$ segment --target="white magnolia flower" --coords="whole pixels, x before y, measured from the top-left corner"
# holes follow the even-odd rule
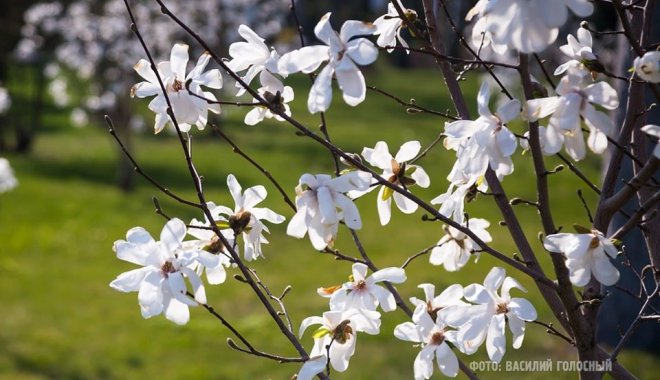
[[[445,226],[444,229],[446,233],[438,242],[436,247],[432,249],[429,260],[432,265],[443,265],[446,270],[452,272],[460,270],[468,261],[471,255],[475,253],[478,259],[479,252],[475,252],[481,248],[472,239],[462,232],[450,226]],[[472,218],[462,225],[467,227],[483,241],[487,243],[492,241],[492,238],[486,229],[490,225],[487,220],[478,218]]]
[[[331,310],[337,310],[341,311],[353,308],[357,309],[374,310],[380,305],[383,310],[387,312],[392,311],[396,309],[396,302],[392,293],[384,287],[376,283],[386,281],[393,283],[402,283],[406,281],[406,275],[404,269],[394,267],[386,268],[376,271],[372,275],[367,277],[368,268],[365,264],[359,263],[354,263],[352,267],[352,274],[349,281],[341,285],[341,287],[321,288],[317,290],[318,294],[325,297],[330,297],[330,306]]]
[[[433,373],[433,359],[436,358],[438,367],[445,376],[452,377],[456,377],[459,369],[458,359],[447,343],[458,344],[456,337],[456,331],[450,330],[444,320],[438,316],[435,320],[424,312],[416,323],[411,322],[407,322],[397,325],[394,331],[394,335],[399,339],[416,343],[420,343],[422,347],[414,362],[414,376],[415,380],[430,379]]]
[[[259,74],[262,85],[267,86],[264,82],[265,77],[277,72],[277,63],[279,56],[275,50],[271,50],[265,45],[264,40],[246,25],[241,24],[238,29],[238,33],[244,38],[246,42],[243,41],[232,43],[229,48],[229,55],[233,58],[226,64],[233,72],[239,72],[247,69],[245,75],[241,78],[248,86],[258,73]],[[246,90],[238,81],[235,86],[239,88],[237,96],[243,95]]]
[[[527,100],[528,118],[533,121],[552,115],[549,120],[548,126],[541,135],[544,153],[549,155],[557,153],[563,144],[567,152],[573,159],[578,160],[584,158],[586,151],[581,126],[581,116],[584,120],[590,131],[587,144],[592,151],[599,154],[604,152],[607,147],[607,135],[614,127],[612,120],[604,113],[596,110],[594,103],[608,110],[615,110],[619,104],[618,94],[607,82],[597,82],[584,87],[580,76],[569,73],[562,78],[556,90],[558,96]]]
[[[635,58],[634,63],[634,70],[637,75],[642,79],[649,82],[656,83],[660,83],[660,51],[650,51],[645,53],[642,57]]]
[[[577,39],[572,35],[567,35],[567,44],[560,47],[560,50],[571,59],[567,62],[557,67],[553,75],[559,75],[569,70],[578,75],[587,75],[591,70],[586,66],[598,59],[592,50],[592,37],[590,33],[587,29],[580,27],[577,32]]]
[[[348,192],[365,190],[371,183],[371,174],[364,172],[354,171],[335,178],[324,174],[317,175],[305,174],[299,179],[299,184],[296,188],[296,205],[297,211],[290,221],[287,228],[287,234],[297,238],[303,238],[309,231],[309,238],[315,249],[322,250],[333,243],[336,237],[339,223],[342,219],[348,228],[355,229],[360,229],[362,225],[358,209],[350,198],[344,194]]]
[[[408,189],[408,187],[415,185],[426,188],[430,185],[430,180],[427,174],[422,167],[407,163],[418,155],[422,145],[417,141],[411,141],[402,145],[397,153],[394,157],[389,153],[388,146],[384,141],[379,141],[373,149],[369,148],[363,148],[362,155],[368,163],[383,170],[381,176],[393,184]],[[383,185],[381,185],[378,193],[377,206],[379,216],[381,224],[385,225],[389,223],[391,216],[391,210],[392,198],[400,211],[410,214],[416,211],[418,206],[415,202]],[[354,198],[364,193],[357,192],[348,195]],[[377,186],[371,186],[368,191],[374,190]],[[374,179],[374,184],[378,183]]]
[[[392,52],[398,41],[405,48],[406,53],[409,53],[407,42],[400,35],[402,29],[406,27],[404,22],[399,15],[395,7],[392,3],[388,3],[388,12],[374,21],[373,24],[376,28],[374,35],[378,35],[377,45],[381,47],[388,47],[387,52]],[[404,11],[405,15],[409,20],[413,21],[417,18],[417,14],[414,10],[405,8],[401,3],[400,0],[396,0]]]
[[[655,138],[660,139],[660,126],[651,124],[649,124],[642,127],[641,130],[650,136],[657,137]],[[660,143],[656,143],[653,153],[656,158],[660,159]]]
[[[511,174],[514,168],[510,157],[514,153],[517,146],[517,140],[514,134],[506,127],[506,123],[517,117],[520,112],[520,102],[516,99],[511,99],[500,106],[495,114],[491,113],[489,108],[490,92],[490,85],[483,81],[477,98],[479,118],[473,121],[467,120],[458,120],[445,125],[445,135],[452,139],[451,146],[455,146],[458,140],[457,152],[458,158],[454,168],[469,178],[477,178],[484,175],[489,165],[499,177]]]
[[[212,285],[223,283],[226,278],[226,272],[225,268],[230,266],[232,262],[227,249],[215,232],[209,229],[211,224],[205,217],[205,223],[194,218],[190,223],[187,233],[197,239],[183,242],[184,247],[193,247],[199,251],[199,256],[196,264],[191,267],[201,276],[202,272],[206,272],[207,281]],[[226,219],[219,214],[221,210],[213,202],[208,202],[207,205],[214,219],[214,223],[221,222],[226,222]],[[229,229],[223,229],[221,233],[229,245],[233,245],[234,239],[233,231]],[[196,228],[193,226],[206,227],[204,228]]]
[[[323,313],[322,317],[314,316],[306,318],[301,323],[299,334],[301,337],[308,327],[315,324],[322,325],[313,334],[315,344],[310,353],[310,357],[327,357],[329,351],[329,363],[337,372],[344,372],[348,367],[349,361],[355,351],[357,332],[364,332],[371,335],[377,335],[380,330],[380,313],[373,311],[352,309],[345,311],[330,311]],[[323,370],[318,363],[312,363],[313,368]],[[308,366],[308,372],[312,372]],[[318,372],[309,375],[314,376]],[[329,350],[326,348],[330,345]]]
[[[469,23],[475,16],[480,15],[480,16],[472,27],[472,44],[474,47],[481,48],[490,46],[495,53],[502,55],[507,54],[508,46],[505,44],[498,44],[493,41],[490,31],[488,31],[489,21],[489,17],[487,14],[483,14],[490,0],[479,0],[474,7],[470,9],[466,15],[465,20]]]
[[[614,265],[610,262],[609,258],[613,259],[618,255],[618,250],[611,241],[603,236],[599,231],[593,230],[592,233],[582,234],[561,233],[557,234],[549,235],[544,239],[544,246],[548,251],[558,253],[563,253],[566,258],[566,265],[569,270],[569,280],[576,286],[586,286],[593,274],[598,281],[604,285],[609,286],[615,284],[618,280],[620,276],[619,272]]]
[[[486,182],[483,181],[483,177],[468,179],[467,182],[452,181],[446,192],[431,200],[431,204],[441,204],[439,211],[439,213],[448,218],[450,218],[458,223],[464,223],[465,219],[464,207],[466,201],[470,201],[476,191],[485,191],[487,188]]]
[[[208,112],[221,113],[219,104],[209,104],[206,99],[213,101],[217,100],[212,93],[203,91],[201,86],[217,89],[222,88],[222,78],[219,70],[215,69],[205,72],[204,71],[210,59],[210,54],[205,52],[200,57],[195,67],[186,76],[186,68],[188,61],[188,45],[182,44],[175,44],[171,51],[170,60],[158,64],[157,71],[166,89],[168,97],[172,105],[172,110],[182,132],[188,132],[193,124],[200,130],[205,128],[208,120]],[[167,113],[167,103],[165,95],[162,91],[156,74],[152,69],[149,61],[142,59],[134,67],[135,71],[146,81],[135,84],[131,89],[131,97],[136,96],[140,98],[156,96],[149,104],[149,109],[156,113],[155,124],[155,133],[159,133],[170,119]],[[189,86],[190,94],[186,86]]]
[[[244,245],[243,255],[248,262],[264,256],[261,248],[261,244],[268,244],[268,241],[263,234],[263,232],[269,233],[269,228],[261,221],[264,220],[277,224],[281,223],[285,220],[284,216],[276,213],[268,208],[255,207],[267,197],[267,191],[264,186],[259,185],[248,188],[242,194],[242,188],[232,173],[227,178],[227,184],[235,204],[234,210],[224,206],[218,206],[210,212],[214,215],[225,216],[229,228],[233,231],[235,238],[242,234]]]
[[[293,89],[289,86],[284,86],[283,83],[271,74],[264,70],[260,78],[262,87],[258,89],[259,94],[272,106],[290,117],[291,113],[288,103],[294,99],[294,94]],[[246,125],[255,125],[260,122],[265,118],[274,118],[279,121],[284,121],[284,119],[278,115],[273,113],[268,107],[262,105],[258,105],[246,114],[244,121]]]
[[[352,38],[361,35],[371,35],[377,30],[373,24],[354,20],[349,20],[344,23],[339,34],[331,28],[330,21],[331,13],[327,13],[321,19],[314,29],[315,35],[328,46],[317,45],[304,47],[286,54],[281,57],[278,63],[278,73],[285,75],[297,72],[310,73],[316,70],[323,62],[329,61],[317,76],[311,89],[308,100],[308,108],[311,113],[323,112],[329,108],[332,98],[332,78],[335,74],[338,84],[343,94],[344,101],[351,106],[356,106],[364,100],[366,95],[366,86],[364,78],[357,65],[367,65],[373,63],[377,57],[378,49],[367,38]]]
[[[4,158],[0,157],[0,193],[6,192],[11,190],[17,186],[18,182],[10,165],[8,160]]]
[[[464,288],[465,299],[477,305],[462,309],[455,309],[454,315],[448,316],[447,320],[465,320],[467,315],[467,322],[460,326],[457,336],[458,345],[462,352],[469,354],[475,353],[485,339],[488,354],[490,359],[495,362],[500,362],[506,350],[505,326],[507,322],[513,337],[513,346],[516,350],[522,345],[525,329],[525,321],[534,321],[537,317],[536,310],[530,302],[521,298],[510,297],[510,289],[515,288],[526,291],[517,281],[510,277],[506,277],[505,269],[498,267],[494,267],[485,278],[483,285],[477,284],[472,284]],[[498,290],[501,286],[501,291],[498,295]]]
[[[164,313],[166,318],[178,324],[186,324],[189,319],[189,311],[188,306],[195,306],[199,303],[206,304],[206,296],[204,287],[200,278],[189,266],[198,258],[198,250],[186,251],[182,250],[182,242],[186,234],[186,226],[180,219],[171,219],[164,227],[160,236],[160,241],[155,241],[147,231],[139,226],[128,231],[126,240],[119,240],[115,242],[113,248],[119,259],[143,266],[142,268],[132,270],[121,274],[110,283],[111,288],[124,292],[138,291],[138,300],[143,318],[147,318]],[[194,300],[187,296],[187,289],[185,278],[189,279],[194,296]]]
[[[558,34],[558,28],[564,24],[568,15],[568,8],[577,15],[583,18],[589,16],[593,11],[593,5],[587,0],[559,0],[550,2],[546,0],[481,0],[470,14],[470,18],[476,14],[485,19],[484,24],[479,26],[479,32],[483,31],[488,34],[493,43],[497,45],[507,45],[523,53],[541,52],[555,40]]]
[[[424,291],[425,299],[421,300],[415,297],[411,297],[410,300],[415,307],[412,318],[413,322],[419,322],[423,314],[430,316],[435,321],[439,314],[444,314],[448,311],[458,307],[466,307],[470,305],[462,301],[463,295],[463,287],[458,284],[454,284],[448,287],[437,296],[435,296],[435,285],[426,283],[418,286]]]

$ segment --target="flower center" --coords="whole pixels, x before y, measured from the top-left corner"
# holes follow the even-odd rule
[[[497,309],[496,314],[505,314],[509,312],[509,307],[508,309],[507,303],[501,303],[497,305]]]
[[[229,217],[229,225],[232,229],[236,235],[241,233],[246,230],[251,220],[251,213],[247,211],[241,210],[233,215]]]
[[[183,88],[183,83],[177,79],[175,79],[171,87],[174,92],[178,92],[182,90],[184,87]]]
[[[209,245],[206,246],[205,249],[207,251],[214,254],[218,254],[224,251],[225,250],[225,246],[217,235],[214,235],[211,239]]]
[[[263,96],[266,101],[271,108],[275,112],[284,113],[286,110],[284,106],[284,102],[280,91],[278,91],[274,94],[270,93],[271,92],[266,91]]]
[[[359,290],[357,291],[364,290],[366,287],[366,282],[364,280],[360,280],[356,283],[355,284],[355,290]]]
[[[171,261],[167,261],[161,266],[161,270],[166,277],[167,277],[168,274],[176,272],[176,270],[174,266]]]
[[[445,338],[443,331],[437,331],[431,336],[429,344],[438,346],[442,344],[444,342]]]
[[[598,237],[594,236],[590,242],[589,248],[592,249],[593,249],[597,248],[600,244]]]
[[[350,325],[350,320],[343,320],[333,331],[333,336],[334,340],[341,344],[346,343],[350,336],[353,332],[352,328]]]

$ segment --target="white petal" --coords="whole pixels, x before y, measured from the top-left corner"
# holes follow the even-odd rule
[[[511,99],[502,105],[497,109],[497,114],[502,123],[507,123],[512,120],[516,118],[520,112],[521,105],[519,100],[515,99]]]
[[[595,278],[602,284],[606,286],[610,286],[615,284],[619,280],[620,274],[616,267],[611,263],[609,259],[603,252],[597,253],[599,254],[594,254],[594,258],[593,273]]]
[[[189,59],[188,52],[189,47],[185,44],[175,44],[171,51],[170,59],[171,69],[176,76],[178,80],[183,81],[186,77],[186,67]]]
[[[163,302],[162,283],[164,279],[159,272],[154,271],[147,274],[140,286],[138,294],[138,301],[140,305],[143,318],[148,318],[160,314],[163,309]]]
[[[365,38],[359,38],[349,42],[346,46],[346,53],[356,64],[361,65],[367,65],[373,63],[377,58],[378,50],[371,41]]]
[[[478,95],[477,99],[478,107],[478,111],[479,115],[484,116],[488,116],[492,115],[489,108],[490,90],[490,86],[488,82],[484,81],[481,86]]]
[[[430,179],[428,175],[424,169],[422,167],[414,165],[410,165],[416,169],[411,173],[410,177],[416,181],[416,185],[417,185],[423,188],[426,188],[430,186]]]
[[[257,124],[263,120],[267,111],[267,109],[259,106],[254,108],[246,114],[244,121],[245,124],[248,125],[252,126]]]
[[[393,283],[402,283],[406,281],[407,277],[404,269],[395,267],[389,267],[391,268],[386,268],[379,270],[371,275],[371,279],[375,282],[387,281]]]
[[[361,229],[362,226],[360,214],[358,209],[351,199],[343,195],[339,194],[336,197],[337,205],[342,209],[343,213],[343,219],[346,224],[346,226],[352,229]]]
[[[489,272],[484,281],[483,284],[485,288],[491,291],[494,291],[499,288],[502,284],[505,278],[506,273],[504,269],[500,267],[493,267]]]
[[[417,155],[421,149],[421,145],[419,141],[409,141],[402,145],[394,158],[398,163],[406,162],[413,159]]]
[[[499,363],[504,355],[506,349],[505,326],[505,314],[499,314],[493,316],[490,322],[486,342],[486,346],[489,357],[492,361]]]
[[[351,106],[355,106],[363,102],[366,96],[366,86],[364,78],[360,70],[352,63],[345,69],[337,69],[335,72],[339,86],[343,93],[343,98],[346,103]]]
[[[169,320],[177,324],[181,325],[185,325],[189,320],[190,315],[188,305],[185,304],[179,301],[175,298],[169,298],[169,302],[165,306],[165,317]]]
[[[455,354],[444,341],[443,343],[436,348],[436,353],[437,363],[440,370],[445,376],[452,377],[457,377],[459,367],[458,360]]]
[[[317,356],[312,358],[305,362],[300,370],[297,375],[297,380],[311,380],[318,374],[324,371],[326,367],[327,363],[327,356]]]
[[[352,38],[356,36],[363,35],[370,35],[376,32],[376,27],[374,24],[361,21],[353,20],[347,20],[342,26],[340,32],[340,38],[344,41],[348,41]]]
[[[598,104],[609,110],[613,110],[617,108],[619,104],[618,95],[615,89],[610,85],[606,82],[601,81],[593,84],[586,87],[583,91],[587,96],[589,102]]]
[[[124,292],[128,292],[139,291],[141,284],[145,277],[149,272],[153,271],[153,268],[147,267],[142,267],[144,268],[135,269],[121,274],[114,280],[110,283],[110,287],[116,290]]]
[[[413,342],[422,342],[422,338],[419,331],[417,327],[414,323],[410,322],[404,322],[404,323],[397,325],[394,330],[394,336],[401,340]]]
[[[387,200],[383,200],[382,198],[386,187],[382,185],[378,193],[377,204],[377,208],[380,222],[383,226],[388,224],[390,220],[391,216],[391,209],[392,197],[390,196]]]
[[[331,85],[332,83],[333,67],[330,65],[326,65],[316,78],[311,88],[308,99],[308,109],[310,113],[324,112],[329,108],[332,98],[332,89]]]
[[[415,380],[428,379],[432,376],[433,372],[433,360],[434,356],[435,348],[434,346],[427,345],[420,351],[416,358],[414,362],[414,374]]]
[[[392,196],[399,210],[407,214],[411,214],[417,210],[418,206],[415,202],[403,195],[396,192]]]
[[[524,321],[534,321],[537,317],[537,313],[534,307],[528,300],[521,298],[512,298],[508,305],[510,312],[514,314]]]
[[[520,348],[523,342],[525,330],[525,322],[516,316],[508,314],[507,316],[508,320],[509,328],[512,334],[513,342],[512,340],[512,345],[514,349]]]
[[[278,62],[278,72],[281,74],[286,75],[298,72],[309,73],[314,71],[325,61],[329,59],[329,46],[314,45],[302,48],[283,55]]]
[[[167,246],[169,250],[173,252],[176,248],[180,246],[186,234],[186,226],[184,222],[177,218],[173,218],[166,223],[161,232],[160,241]]]

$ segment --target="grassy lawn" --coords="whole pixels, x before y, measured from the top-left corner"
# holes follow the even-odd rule
[[[289,379],[299,367],[250,357],[226,347],[229,331],[201,308],[192,308],[190,324],[179,327],[160,317],[142,320],[135,293],[125,294],[110,289],[107,284],[119,274],[134,267],[116,259],[111,247],[132,226],[143,226],[157,236],[165,220],[154,212],[151,197],[157,196],[166,213],[186,220],[201,216],[167,198],[140,178],[134,192],[124,194],[113,185],[117,148],[103,128],[72,129],[64,117],[51,115],[30,156],[9,155],[21,185],[15,190],[0,196],[0,294],[2,306],[0,321],[0,379]],[[315,251],[307,239],[298,240],[285,236],[286,223],[271,227],[271,244],[264,249],[267,258],[252,265],[275,294],[288,285],[294,286],[286,301],[296,332],[301,319],[327,311],[326,300],[316,295],[315,288],[345,282],[351,265]],[[416,138],[426,147],[442,129],[445,120],[429,114],[409,114],[392,100],[371,92],[358,109],[344,105],[338,92],[327,119],[332,140],[345,150],[359,153],[364,146],[373,147],[378,140],[387,141],[393,154],[403,142]],[[333,171],[331,155],[284,124],[268,121],[254,127],[245,127],[241,120],[247,110],[225,107],[220,126],[252,157],[272,172],[293,199],[296,182],[302,173],[329,173]],[[440,223],[420,222],[421,212],[407,216],[394,209],[392,221],[387,227],[379,226],[374,192],[357,201],[365,225],[359,234],[368,253],[379,267],[400,266],[409,256],[437,242],[443,233]],[[193,155],[203,179],[208,200],[234,207],[226,187],[226,174],[233,173],[244,188],[264,183],[270,195],[263,204],[290,218],[293,214],[264,176],[211,133],[193,133]],[[332,375],[336,379],[403,379],[412,377],[412,364],[418,349],[392,337],[393,327],[407,319],[404,312],[384,313],[381,336],[361,335],[348,373]],[[225,284],[207,287],[209,302],[259,349],[272,353],[295,356],[271,320],[263,312],[247,286],[230,278]],[[176,138],[164,135],[135,137],[136,154],[144,170],[177,194],[192,200],[196,199]],[[369,83],[441,112],[451,107],[438,71],[420,70],[405,73],[379,66],[366,74]],[[484,254],[477,264],[471,263],[457,274],[429,265],[427,256],[414,261],[407,269],[409,281],[398,287],[404,297],[422,296],[416,284],[431,281],[439,290],[453,283],[480,282],[496,261]],[[551,177],[553,207],[558,225],[589,224],[575,190],[581,188],[593,206],[594,196],[567,169]],[[504,360],[570,360],[575,353],[561,340],[547,334],[541,326],[529,325],[524,348],[517,351],[508,346]],[[431,187],[415,192],[428,201],[447,189],[446,177],[453,163],[453,155],[439,146],[419,162],[431,176]],[[505,228],[498,226],[498,212],[489,197],[481,196],[467,207],[470,214],[490,220],[495,247],[512,255],[516,250]],[[530,199],[535,195],[531,157],[516,153],[516,173],[503,181],[509,196]],[[544,266],[549,269],[549,258],[536,238],[540,225],[537,214],[528,206],[515,208]],[[306,113],[307,77],[292,78],[297,91],[293,115],[316,131],[320,119]],[[630,351],[619,358],[635,372],[660,370],[656,357]],[[525,285],[542,321],[555,322],[532,282],[521,274],[508,271]],[[346,254],[358,256],[346,231],[341,232],[336,246]],[[599,162],[590,158],[579,164],[590,178],[598,178]],[[543,378],[548,373],[508,373],[510,378]],[[458,355],[465,362],[486,359],[484,346],[476,356]],[[477,84],[466,83],[467,99],[474,99]],[[312,348],[310,332],[302,338],[306,347]],[[501,378],[501,374],[487,371],[482,378]],[[549,158],[548,167],[558,164]]]

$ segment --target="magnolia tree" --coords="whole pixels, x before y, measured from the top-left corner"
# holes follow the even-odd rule
[[[204,52],[191,58],[188,45],[172,42],[168,61],[155,60],[134,2],[125,0],[125,16],[145,57],[133,63],[141,80],[119,96],[149,98],[156,134],[168,128],[177,134],[197,198],[189,200],[165,188],[141,168],[127,150],[128,157],[144,177],[167,196],[198,211],[200,217],[187,222],[169,215],[158,239],[141,227],[135,227],[113,245],[118,258],[139,267],[119,275],[109,286],[123,292],[137,292],[142,317],[162,316],[177,324],[187,324],[191,308],[200,306],[225,325],[233,336],[229,347],[264,360],[294,363],[297,379],[330,378],[333,372],[348,371],[360,335],[383,335],[418,344],[419,351],[409,373],[416,379],[430,379],[436,366],[444,376],[453,377],[460,371],[470,378],[478,378],[465,362],[471,354],[484,349],[492,362],[500,363],[509,346],[520,349],[528,323],[541,324],[560,341],[576,349],[581,379],[596,379],[608,372],[615,378],[635,377],[615,360],[639,324],[660,318],[651,301],[657,299],[660,270],[657,218],[653,219],[660,194],[656,178],[660,151],[646,149],[660,136],[660,126],[649,124],[645,113],[651,108],[642,95],[648,89],[658,101],[660,72],[656,41],[649,40],[654,1],[610,1],[622,24],[621,35],[636,57],[628,77],[611,74],[592,43],[593,34],[601,34],[584,23],[563,41],[557,41],[558,32],[571,13],[585,19],[595,10],[590,1],[480,0],[465,16],[474,23],[471,37],[457,36],[468,59],[447,56],[436,20],[446,17],[454,25],[444,1],[423,0],[423,17],[399,1],[390,2],[387,13],[372,22],[350,20],[334,26],[331,13],[324,14],[314,28],[315,44],[278,52],[267,46],[251,24],[237,27],[239,38],[229,46],[229,57],[223,58],[213,50],[204,33],[187,23],[185,15],[159,0],[150,4],[191,36]],[[346,151],[331,141],[331,130],[322,115],[330,110],[333,93],[355,108],[365,100],[367,89],[363,68],[394,49],[433,57],[440,68],[456,113],[439,113],[387,93],[410,110],[436,115],[445,148],[455,152],[455,163],[446,177],[447,191],[430,200],[416,195],[416,189],[442,179],[422,168],[424,155],[431,149],[442,149],[437,140],[426,146],[414,140],[392,148],[382,141],[366,143],[360,155]],[[235,175],[229,175],[226,182],[235,205],[217,205],[208,199],[192,153],[197,131],[209,125],[209,114],[242,102],[219,98],[224,77],[237,82],[236,95],[249,94],[253,99],[244,119],[250,126],[272,117],[331,153],[334,173],[302,173],[293,194],[293,184],[281,183],[221,131],[216,131],[273,184],[291,210],[283,216],[268,208],[266,187],[259,185],[243,189]],[[348,282],[332,287],[318,287],[318,295],[328,299],[328,308],[295,324],[288,315],[284,295],[277,296],[256,275],[250,264],[263,258],[270,225],[286,223],[286,234],[293,238],[308,238],[312,248],[354,263]],[[627,252],[619,240],[637,226],[643,231],[650,265],[636,275],[643,289],[629,294],[641,301],[637,314],[615,347],[606,349],[596,344],[597,315],[607,287],[616,286],[621,274],[612,261],[645,252]],[[255,303],[260,304],[298,354],[293,358],[261,351],[206,301],[207,286],[222,286],[230,272],[253,291]],[[386,225],[399,212],[424,212],[426,222],[438,223],[439,240],[425,251],[409,256],[401,267],[380,268],[359,240],[358,230]],[[592,225],[568,232],[556,227],[549,193],[556,184],[545,163],[546,157],[556,155],[599,197],[592,215]],[[428,283],[418,284],[424,297],[407,299],[394,285],[415,280],[416,274],[405,269],[410,262],[428,254],[431,265],[443,266],[445,271],[460,271],[474,255],[491,255],[503,265],[489,268],[483,283],[455,284],[441,290]],[[535,175],[536,200],[509,199],[501,181],[513,174],[519,145],[531,158]],[[477,215],[467,215],[463,206],[470,201],[496,206],[510,235],[496,238],[513,240],[520,255],[500,251],[491,246],[490,222]],[[322,116],[320,133],[298,121],[289,106],[295,94],[285,83],[289,76],[308,74],[313,79],[308,93],[297,96],[307,102],[308,112]],[[512,206],[521,203],[533,206],[538,212],[544,251],[534,250]],[[496,81],[483,80],[476,99],[465,98],[454,68],[478,67]],[[584,176],[577,163],[589,153],[611,152],[603,181]],[[519,295],[526,291],[516,278],[529,277],[556,319],[547,323],[538,321],[537,306]],[[347,230],[361,255],[354,258],[334,248],[340,228]],[[560,43],[564,62],[556,68],[546,67],[539,55],[553,43]],[[355,200],[362,197],[376,201],[380,221],[362,220]],[[505,69],[515,74],[522,90],[517,98],[500,81],[494,69]],[[629,199],[639,204],[618,230],[610,226],[613,217]],[[399,311],[402,322],[392,331],[381,331],[381,314]],[[635,174],[616,189],[624,155],[633,159]],[[516,57],[515,64],[480,57],[483,49]],[[495,91],[509,97],[495,108],[489,99]],[[607,111],[621,109],[625,115],[622,123],[615,122]],[[124,146],[108,116],[109,132]],[[541,266],[539,259],[549,254],[552,265]],[[530,69],[545,73],[539,81],[530,75]],[[524,128],[511,130],[508,124],[516,119]],[[476,104],[478,115],[469,113],[469,104]],[[610,83],[615,81],[623,88],[619,93]]]
[[[126,13],[123,0],[75,0],[65,6],[56,1],[35,4],[25,12],[21,40],[16,48],[16,55],[20,61],[46,61],[44,72],[50,79],[49,92],[57,106],[70,106],[76,98],[82,99],[71,112],[71,122],[75,125],[84,125],[89,121],[89,116],[109,114],[115,121],[122,138],[129,147],[130,125],[139,128],[142,124],[142,119],[132,111],[130,99],[124,96],[133,79],[125,74],[124,68],[134,65],[144,54],[141,46],[135,43],[131,29],[126,27]],[[166,2],[171,10],[180,16],[187,25],[206,37],[206,42],[217,49],[235,38],[238,26],[245,23],[259,25],[257,31],[263,35],[270,36],[280,31],[279,19],[286,10],[287,4],[285,0],[268,1],[260,0],[213,0],[197,1],[175,0]],[[160,59],[168,56],[174,41],[193,41],[190,37],[167,18],[149,1],[132,1],[135,16],[141,27],[141,32],[149,42],[152,55]],[[132,166],[120,165],[119,182],[121,187],[128,188],[132,186]],[[216,17],[206,17],[214,13]]]

